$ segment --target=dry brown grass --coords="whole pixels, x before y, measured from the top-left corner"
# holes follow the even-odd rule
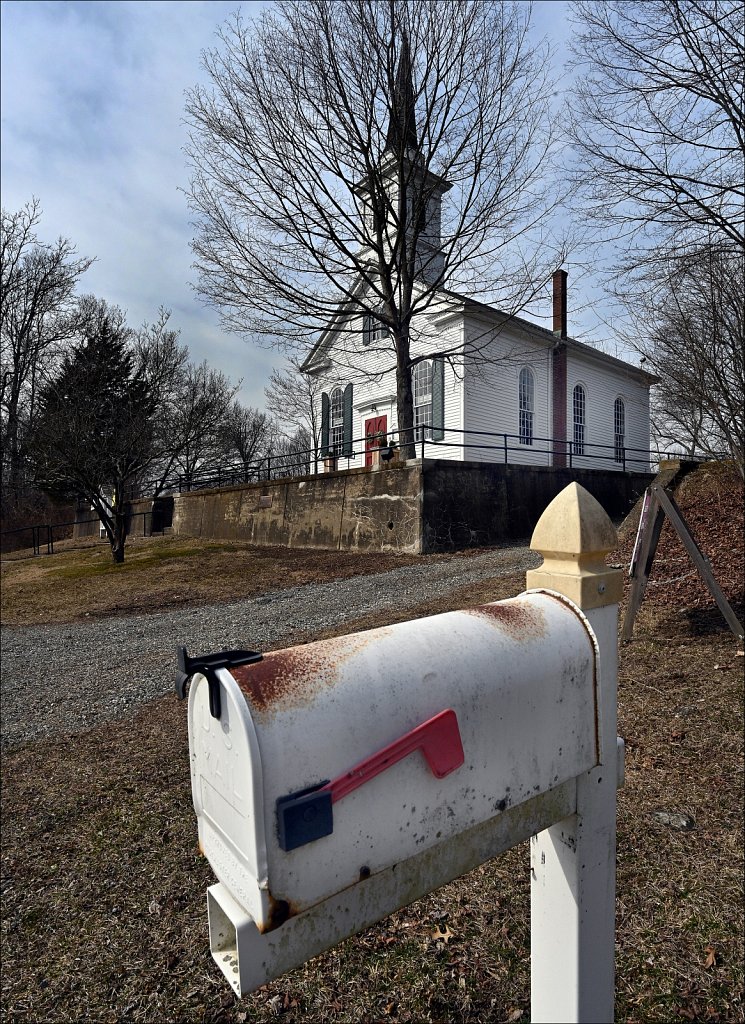
[[[120,721],[75,737],[32,744],[5,755],[3,773],[3,1010],[6,1021],[263,1022],[281,1018],[289,1022],[428,1021],[497,1022],[529,1019],[529,865],[524,844],[239,1002],[209,957],[204,889],[214,881],[207,863],[198,856],[189,778],[185,706],[167,697]],[[633,642],[620,650],[619,731],[627,740],[626,786],[619,794],[618,845],[617,1020],[638,1022],[743,1021],[743,658],[717,614],[663,601],[660,586],[641,610]],[[407,617],[509,596],[523,588],[521,577],[472,586],[407,612]],[[652,817],[657,809],[689,814],[695,823],[690,831],[675,831]],[[392,621],[380,614],[346,626],[345,631]]]
[[[32,558],[2,559],[2,621],[7,625],[76,621],[88,617],[135,614],[230,600],[330,578],[342,579],[420,562],[416,556],[390,554],[317,551],[252,546],[243,542],[207,541],[173,536],[153,538],[131,538],[127,543],[125,562],[114,565],[107,542],[66,541],[55,546],[55,555]]]

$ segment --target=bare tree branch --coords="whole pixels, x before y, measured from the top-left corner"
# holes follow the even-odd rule
[[[220,434],[220,450],[230,464],[237,458],[241,465],[246,479],[256,470],[256,463],[265,456],[271,447],[274,433],[274,426],[269,416],[249,406],[244,406],[236,400],[229,410],[221,427]]]
[[[591,217],[607,231],[620,232],[627,242],[623,272],[702,247],[745,245],[745,122],[745,42],[741,4],[733,0],[655,0],[584,0],[572,6],[579,32],[573,44],[575,68],[582,73],[576,86],[572,132],[577,151],[576,182]]]
[[[713,455],[728,451],[736,462],[742,475],[745,446],[745,371],[743,349],[745,334],[745,269],[741,256],[712,250],[707,253],[697,253],[684,262],[677,258],[671,261],[665,274],[658,273],[637,307],[637,319],[646,326],[645,337],[636,337],[636,346],[660,380],[654,394],[656,428],[660,437],[686,446],[692,452],[696,450]]]
[[[2,211],[0,254],[1,287],[0,294],[0,412],[2,416],[2,482],[12,493],[19,487],[22,474],[24,438],[32,427],[37,405],[37,395],[42,376],[50,371],[59,353],[60,343],[70,337],[74,329],[71,316],[75,308],[73,294],[79,279],[94,261],[76,257],[75,247],[63,237],[51,244],[39,242],[36,229],[42,217],[38,200],[34,199],[18,212]]]
[[[319,451],[321,443],[321,427],[319,409],[319,399],[324,384],[319,378],[302,372],[300,359],[290,357],[287,370],[274,370],[271,375],[269,384],[265,389],[268,411],[291,433],[296,435],[298,431],[305,431],[309,442],[307,446]]]

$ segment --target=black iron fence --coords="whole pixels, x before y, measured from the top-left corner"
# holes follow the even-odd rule
[[[619,443],[603,444],[587,441],[580,443],[546,437],[443,428],[437,432],[443,436],[434,439],[430,427],[417,427],[412,442],[416,458],[451,458],[545,466],[556,465],[611,468],[620,471],[649,471],[650,465],[666,455],[647,448],[632,448]],[[267,455],[246,465],[221,467],[206,472],[177,475],[161,485],[161,493],[178,493],[324,472],[334,468],[345,469],[365,465],[365,456],[372,456],[374,449],[368,447],[370,439],[363,436],[322,449],[305,449],[279,455]],[[399,432],[388,430],[384,444],[374,446],[381,452],[384,461],[392,461],[400,449]],[[153,493],[153,488],[141,483],[135,497]]]
[[[532,434],[514,434],[450,428],[439,428],[436,440],[431,427],[416,427],[413,443],[415,458],[449,458],[528,465],[597,468],[598,463],[604,464],[602,468],[611,468],[622,472],[631,469],[635,471],[649,471],[651,462],[657,457],[650,449],[628,447],[621,443],[605,444],[588,441],[577,442],[537,436]],[[350,463],[360,456],[360,452],[354,450],[348,454],[337,455],[336,459]],[[387,440],[392,440],[395,453],[399,440],[396,432],[389,432]]]
[[[439,428],[436,440],[431,427],[416,427],[412,443],[416,458],[448,458],[529,465],[604,468],[620,472],[654,472],[661,459],[681,457],[697,461],[726,457],[726,452],[715,456],[627,446],[617,439],[612,443],[600,443],[589,440],[575,441],[536,436],[449,428]],[[140,481],[127,496],[128,501],[157,494],[164,495],[316,474],[334,469],[360,468],[373,453],[369,446],[370,438],[363,436],[322,449],[309,448],[281,454],[269,454],[242,466],[230,465],[189,474],[179,473],[164,481]],[[382,445],[374,445],[383,455],[383,461],[393,461],[400,450],[400,440],[398,431],[389,430]]]
[[[106,536],[99,518],[90,518],[61,523],[36,525],[0,532],[0,549],[5,559],[33,557],[43,554],[54,554],[54,544],[72,538],[77,528],[79,540],[102,539]],[[164,527],[158,523],[158,516],[151,511],[127,513],[127,535],[155,536],[164,534]]]

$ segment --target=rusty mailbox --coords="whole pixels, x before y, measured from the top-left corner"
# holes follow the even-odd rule
[[[249,651],[229,652],[203,659],[189,659],[182,648],[177,686],[183,696],[191,678],[188,713],[192,787],[201,847],[219,881],[208,893],[211,953],[238,994],[251,990],[574,810],[570,782],[600,762],[596,642],[586,618],[569,600],[551,592],[529,592],[517,598],[261,655]]]

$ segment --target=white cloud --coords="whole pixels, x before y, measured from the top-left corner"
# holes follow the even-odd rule
[[[189,179],[184,157],[184,92],[200,79],[200,51],[210,44],[217,28],[237,5],[223,2],[128,2],[40,3],[27,1],[2,3],[2,163],[3,207],[17,210],[35,195],[44,209],[40,231],[44,237],[69,236],[80,253],[97,259],[80,286],[126,309],[133,326],[154,318],[160,304],[174,310],[172,319],[197,362],[203,359],[244,382],[241,398],[252,405],[263,407],[263,384],[279,358],[220,331],[216,312],[204,308],[192,289],[189,215],[182,189]],[[262,5],[243,4],[246,13]]]

